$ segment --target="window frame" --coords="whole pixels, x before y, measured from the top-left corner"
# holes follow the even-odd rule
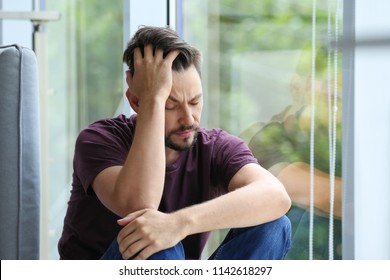
[[[390,206],[389,202],[390,194],[390,176],[388,171],[390,167],[390,127],[386,116],[390,116],[390,86],[384,74],[390,65],[390,57],[389,38],[390,20],[386,12],[390,9],[390,3],[384,0],[379,0],[373,5],[365,1],[344,1],[344,8],[343,89],[343,168],[342,172],[343,184],[343,259],[390,259]]]

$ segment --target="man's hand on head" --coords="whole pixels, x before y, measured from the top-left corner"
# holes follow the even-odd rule
[[[147,102],[156,98],[165,103],[172,89],[172,63],[179,54],[179,50],[173,50],[164,57],[162,49],[155,48],[151,45],[146,45],[143,50],[143,54],[140,48],[136,48],[134,51],[134,73],[127,75],[127,80],[130,92],[137,97],[141,104],[143,99]]]

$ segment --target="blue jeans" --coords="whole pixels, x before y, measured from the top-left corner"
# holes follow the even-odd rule
[[[263,224],[251,227],[231,229],[222,243],[210,257],[209,260],[274,260],[283,259],[287,253],[290,247],[291,237],[291,224],[289,219],[285,215],[277,220]],[[147,259],[151,260],[185,260],[185,254],[183,246],[180,241],[178,244],[170,248],[161,251],[154,254]],[[103,260],[123,260],[117,242],[115,239],[101,258]]]

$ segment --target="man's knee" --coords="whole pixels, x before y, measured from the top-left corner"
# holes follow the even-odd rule
[[[283,259],[289,250],[291,246],[291,223],[288,217],[284,215],[278,219],[272,222],[274,227],[273,231],[276,236],[278,236],[278,238],[277,238],[280,248],[283,252]]]
[[[246,244],[251,244],[249,247],[253,252],[250,259],[266,259],[270,260],[283,259],[289,250],[291,245],[291,223],[287,216],[283,216],[273,221],[249,228],[244,236],[246,237]]]
[[[277,225],[279,227],[289,236],[291,235],[291,223],[288,217],[285,215],[274,221]]]
[[[283,216],[275,220],[258,226],[257,228],[259,236],[262,240],[261,242],[267,245],[270,250],[270,254],[269,259],[281,259],[285,257],[291,246],[291,222],[287,216]]]

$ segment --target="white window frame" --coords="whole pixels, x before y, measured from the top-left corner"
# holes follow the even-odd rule
[[[343,154],[343,259],[390,259],[390,144],[390,84],[387,75],[390,64],[390,19],[388,15],[390,3],[386,0],[379,0],[373,3],[369,1],[344,1],[344,34],[345,42],[343,52],[343,140],[342,144]]]

